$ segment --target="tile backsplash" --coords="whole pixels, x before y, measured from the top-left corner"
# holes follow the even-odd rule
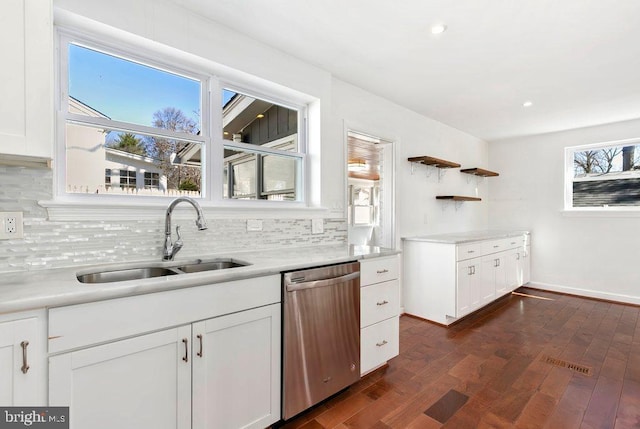
[[[47,211],[37,204],[39,200],[50,200],[52,196],[52,170],[24,167],[0,166],[0,211],[24,211],[24,240],[0,240],[0,273],[77,266],[93,264],[161,258],[164,232],[164,221],[159,219],[123,221],[105,219],[101,221],[47,221]],[[311,219],[262,219],[263,230],[259,232],[247,232],[246,219],[209,219],[207,231],[198,231],[185,225],[181,230],[185,245],[180,253],[180,257],[190,256],[195,257],[213,253],[267,249],[318,244],[338,244],[347,242],[347,225],[345,219],[325,219],[323,234],[311,234]]]

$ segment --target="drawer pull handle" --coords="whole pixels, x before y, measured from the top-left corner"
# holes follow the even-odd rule
[[[389,302],[385,300],[381,301],[383,302],[377,302],[377,306],[382,306],[388,304]]]
[[[199,346],[199,351],[197,354],[198,357],[202,357],[203,355],[203,336],[200,334],[198,334],[197,337],[199,340],[200,348]]]
[[[382,270],[377,270],[377,274],[384,274],[389,272],[389,270],[388,269],[384,269]]]
[[[467,253],[475,253],[475,251],[473,250],[468,250]]]
[[[498,248],[501,246],[497,245],[494,245],[493,248]]]
[[[27,349],[29,342],[27,341],[21,341],[20,345],[22,349],[23,364],[21,368],[22,374],[26,374],[30,368],[29,364],[28,366]]]
[[[183,338],[182,341],[184,343],[185,347],[185,354],[183,358],[181,359],[185,362],[188,362],[188,340],[185,338]]]
[[[384,340],[380,343],[376,343],[377,348],[378,347],[381,347],[389,343],[385,340]]]

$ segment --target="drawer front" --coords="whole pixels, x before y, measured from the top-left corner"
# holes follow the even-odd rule
[[[483,251],[483,243],[479,242],[472,242],[474,243],[461,244],[456,247],[457,258],[455,259],[458,261],[469,259],[481,256]]]
[[[364,260],[360,261],[361,267],[361,285],[364,286],[378,283],[395,279],[397,279],[399,270],[398,257],[395,255],[391,257],[384,257]]]
[[[397,316],[362,329],[361,332],[361,374],[368,372],[386,362],[399,354],[399,316]]]
[[[522,247],[526,245],[525,235],[521,235],[523,236],[519,236],[509,237],[508,239],[504,240],[508,247],[506,248],[510,249]]]
[[[392,317],[398,315],[399,311],[399,292],[398,279],[368,286],[361,288],[361,327],[365,327]]]
[[[505,238],[507,239],[488,240],[483,243],[483,255],[486,255],[503,251],[507,250],[513,247],[512,245],[510,248],[510,243],[517,240],[513,239]]]

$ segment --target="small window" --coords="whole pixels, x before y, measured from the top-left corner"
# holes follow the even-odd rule
[[[640,206],[640,139],[629,140],[584,146],[566,148],[566,208],[599,208],[636,207]]]
[[[225,180],[223,192],[224,197],[232,199],[257,199],[287,201],[301,201],[302,173],[304,154],[299,143],[300,112],[296,109],[224,88],[222,96],[223,104],[223,121],[224,161]]]

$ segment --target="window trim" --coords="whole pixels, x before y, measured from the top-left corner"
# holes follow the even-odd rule
[[[100,36],[100,31],[88,34],[77,29],[56,24],[57,61],[56,74],[56,122],[55,151],[57,158],[54,170],[54,192],[52,201],[41,201],[41,205],[47,208],[51,217],[57,219],[72,219],[77,214],[83,219],[104,219],[104,206],[114,207],[114,213],[134,210],[138,213],[147,211],[147,207],[166,207],[171,197],[152,196],[136,197],[115,195],[84,195],[69,193],[65,190],[66,158],[64,138],[66,122],[169,138],[202,144],[202,178],[200,204],[205,208],[216,208],[231,211],[263,210],[328,211],[311,205],[309,189],[311,185],[307,119],[310,105],[320,101],[312,97],[267,81],[223,66],[230,73],[222,78],[217,70],[221,67],[210,61],[165,45],[151,46],[147,40],[121,31]],[[68,112],[68,43],[73,43],[140,63],[202,82],[201,137],[167,130],[159,133],[156,128],[99,118],[89,118]],[[296,110],[298,114],[298,155],[301,160],[301,172],[296,190],[298,201],[240,200],[223,198],[222,192],[223,160],[223,145],[234,146],[238,143],[222,139],[222,111],[211,107],[221,105],[222,88],[236,91]],[[292,152],[282,152],[261,146],[258,150],[281,156],[291,156]],[[177,67],[168,63],[165,58],[171,58],[183,67]],[[141,43],[129,43],[134,39]],[[184,61],[187,56],[191,61]]]
[[[618,206],[596,207],[573,207],[573,200],[574,158],[575,153],[595,149],[604,149],[614,147],[619,147],[633,145],[640,145],[640,137],[604,142],[565,147],[564,152],[564,206],[562,212],[565,216],[624,217],[640,217],[640,206]]]

